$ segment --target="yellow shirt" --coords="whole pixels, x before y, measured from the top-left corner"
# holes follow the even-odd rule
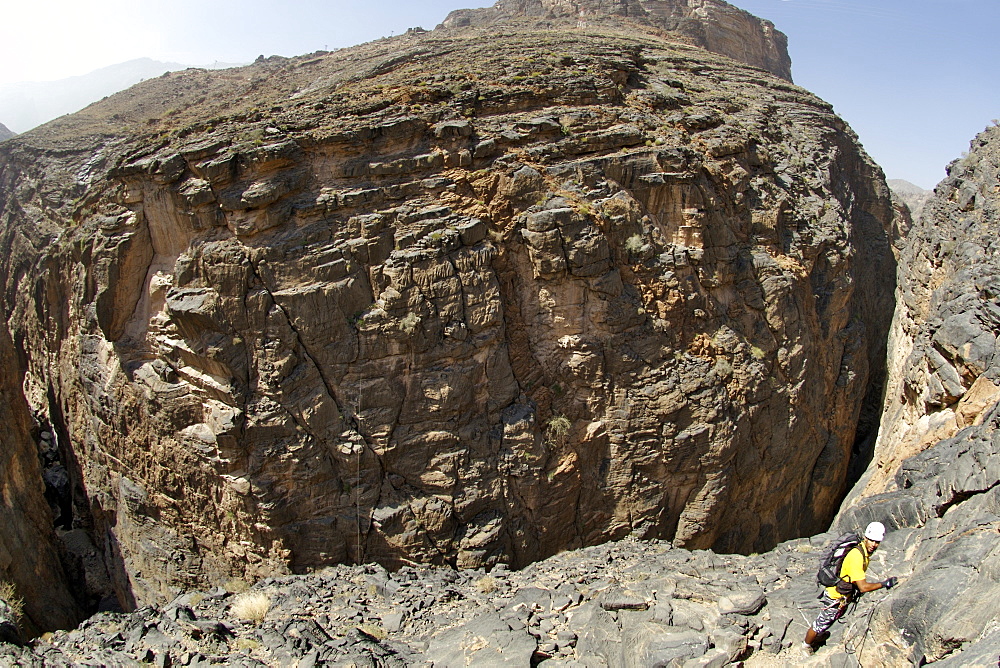
[[[870,560],[870,555],[866,552],[864,540],[859,545],[851,549],[845,557],[842,563],[840,571],[840,576],[841,580],[846,580],[852,583],[858,581],[865,580],[867,568]],[[836,586],[826,588],[828,596],[833,599],[837,600],[845,598],[845,596],[836,591]]]

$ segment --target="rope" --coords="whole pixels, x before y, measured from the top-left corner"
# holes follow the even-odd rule
[[[848,631],[844,635],[844,648],[847,655],[844,664],[845,668],[849,665],[849,659],[851,655],[856,655],[860,664],[860,657],[866,644],[871,631],[871,621],[876,610],[885,600],[884,598],[873,605],[865,617],[860,620],[856,620]],[[854,635],[854,629],[859,627],[863,623],[863,633],[861,634],[860,645],[853,645],[851,639],[851,635]],[[856,599],[853,604],[855,609],[857,605]]]
[[[361,483],[361,461],[364,451],[363,447],[362,450],[356,454],[356,474],[355,495],[356,515],[357,537],[357,544],[356,559],[359,566],[363,561],[362,554],[360,493]],[[357,391],[356,414],[359,435],[363,440],[362,429],[361,400],[361,384],[359,379]]]

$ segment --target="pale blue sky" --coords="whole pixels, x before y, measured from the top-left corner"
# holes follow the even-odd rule
[[[788,35],[795,81],[832,103],[859,135],[865,147],[891,178],[902,178],[931,189],[944,175],[943,166],[966,150],[972,137],[1000,114],[1000,37],[1000,0],[734,0],[733,4],[768,19]],[[298,55],[321,49],[343,47],[402,32],[416,25],[431,29],[454,8],[489,6],[492,0],[285,0],[280,3],[258,0],[173,0],[169,2],[142,0],[28,0],[5,6],[0,31],[0,82],[61,79],[141,56],[193,65],[251,61],[258,55]]]

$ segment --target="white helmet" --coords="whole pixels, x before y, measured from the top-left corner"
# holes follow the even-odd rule
[[[872,522],[865,528],[864,537],[870,540],[880,542],[883,540],[886,532],[885,526],[880,522]]]

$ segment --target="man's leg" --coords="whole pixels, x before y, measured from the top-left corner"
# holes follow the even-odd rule
[[[815,649],[815,643],[819,637],[823,635],[844,612],[846,600],[839,601],[831,599],[824,595],[823,599],[824,603],[824,607],[812,625],[807,631],[802,647],[804,653],[811,654]]]

